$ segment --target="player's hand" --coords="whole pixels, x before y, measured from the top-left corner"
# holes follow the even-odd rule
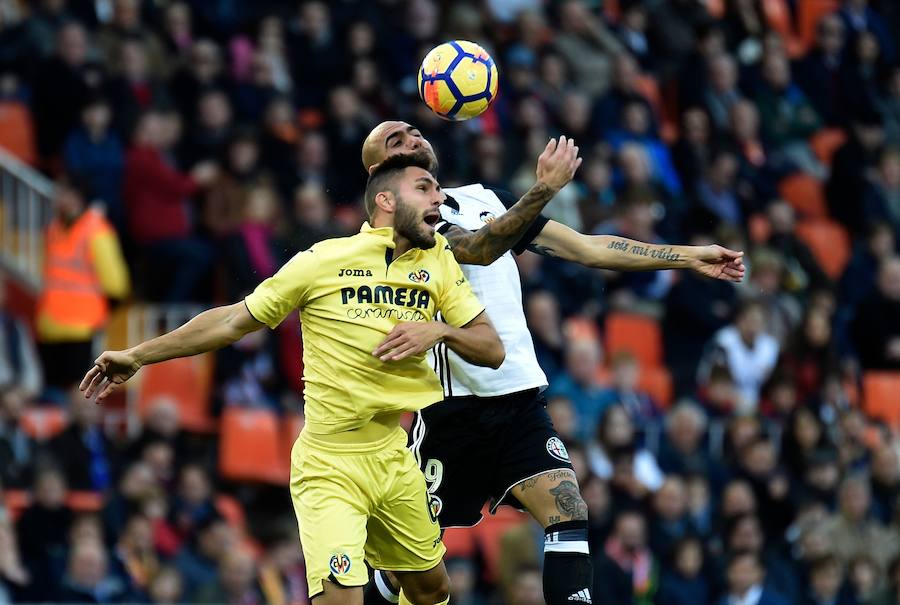
[[[396,325],[372,354],[384,362],[391,361],[397,361],[426,352],[443,339],[447,329],[447,325],[441,322],[432,321],[428,322],[405,322]]]
[[[690,268],[700,274],[712,278],[735,282],[741,282],[745,273],[745,267],[743,261],[743,252],[734,251],[718,245],[696,246],[696,254],[690,261]]]
[[[90,398],[97,394],[96,402],[101,403],[120,385],[133,376],[141,368],[141,363],[129,350],[124,351],[107,351],[103,353],[95,360],[95,364],[86,374],[80,384],[79,389],[84,392],[86,398]]]
[[[554,191],[558,191],[571,181],[582,162],[582,158],[578,157],[579,147],[575,145],[574,139],[561,136],[558,141],[551,138],[545,149],[539,157],[536,172],[537,180],[551,187]]]

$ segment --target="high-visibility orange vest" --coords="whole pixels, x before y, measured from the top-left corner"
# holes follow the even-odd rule
[[[96,329],[104,325],[109,315],[109,307],[92,259],[91,241],[95,236],[112,230],[111,226],[99,212],[89,208],[67,229],[59,219],[54,219],[47,230],[44,278],[44,289],[39,300],[38,313],[50,319],[56,324]]]

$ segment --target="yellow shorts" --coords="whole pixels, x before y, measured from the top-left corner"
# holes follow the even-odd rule
[[[426,571],[439,564],[446,550],[441,541],[438,523],[430,508],[424,478],[406,444],[407,437],[402,428],[398,427],[388,437],[377,443],[364,445],[323,443],[302,432],[292,450],[290,489],[299,529],[306,566],[310,598],[324,591],[323,582],[329,579],[345,587],[366,585],[368,578],[365,560],[374,568],[393,571]]]

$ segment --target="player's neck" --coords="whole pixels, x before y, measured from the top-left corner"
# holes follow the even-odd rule
[[[377,216],[372,219],[372,228],[383,228],[388,227],[393,229],[393,240],[395,244],[393,255],[394,258],[398,257],[408,251],[413,247],[411,241],[407,238],[400,234],[389,217]]]

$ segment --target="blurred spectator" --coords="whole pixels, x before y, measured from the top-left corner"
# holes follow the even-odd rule
[[[612,80],[610,88],[595,104],[592,111],[592,120],[594,135],[598,137],[605,137],[613,130],[622,127],[621,118],[625,104],[633,102],[643,105],[648,115],[652,115],[652,108],[648,101],[639,91],[640,68],[635,58],[626,52],[615,56],[612,68]],[[573,132],[580,144],[586,144]]]
[[[832,170],[825,189],[830,215],[845,226],[854,234],[858,235],[862,233],[865,226],[863,222],[863,206],[850,200],[859,200],[863,193],[871,168],[876,164],[885,141],[881,118],[876,112],[864,111],[853,117],[847,142],[836,151],[832,160]]]
[[[229,141],[234,128],[232,103],[224,90],[209,89],[200,93],[196,105],[186,117],[190,126],[186,131],[178,155],[181,165],[195,168],[208,161],[213,161],[217,159],[219,152]]]
[[[267,545],[265,556],[259,566],[259,583],[265,603],[283,604],[304,603],[308,601],[308,593],[304,562],[292,527],[277,536],[273,542]],[[456,600],[467,605],[483,605],[477,598],[466,600],[462,598],[465,594],[467,579],[469,591],[473,590],[476,578],[474,572],[470,570],[468,576],[464,573],[455,573],[450,560],[447,565]]]
[[[813,410],[807,407],[799,407],[790,415],[785,423],[782,435],[781,450],[781,457],[794,480],[801,480],[806,474],[817,453],[832,445],[830,442],[821,421],[815,414]]]
[[[70,173],[83,175],[90,185],[92,193],[91,201],[98,200],[105,209],[106,216],[116,229],[120,236],[125,235],[125,210],[122,198],[122,181],[124,166],[124,149],[118,134],[110,128],[113,115],[111,105],[106,98],[97,96],[92,98],[86,102],[81,112],[81,125],[69,134],[64,146],[64,165]]]
[[[841,126],[844,115],[841,104],[842,98],[840,76],[845,38],[845,29],[841,20],[836,14],[822,16],[817,25],[814,45],[797,65],[797,80],[815,109],[828,126]]]
[[[803,595],[790,561],[781,556],[777,549],[767,544],[760,518],[753,514],[744,514],[726,519],[724,540],[726,553],[750,553],[755,555],[766,562],[767,572],[764,585],[794,604],[801,601]]]
[[[685,191],[689,195],[696,195],[696,186],[705,173],[710,159],[711,145],[714,133],[710,123],[710,117],[706,110],[698,106],[687,108],[682,115],[682,121],[681,136],[673,147],[672,156],[677,170],[682,179]]]
[[[0,597],[5,603],[23,601],[24,593],[30,580],[29,572],[22,563],[19,553],[19,547],[13,523],[8,517],[8,513],[4,510],[3,517],[0,521]]]
[[[183,583],[182,576],[176,568],[172,567],[162,567],[152,579],[148,591],[150,602],[158,604],[183,602]]]
[[[621,18],[618,23],[617,32],[619,38],[629,53],[637,59],[643,69],[650,69],[654,63],[654,58],[650,51],[649,41],[647,36],[648,18],[648,9],[640,3],[631,3],[623,6]]]
[[[775,445],[770,438],[759,436],[739,450],[738,475],[750,482],[761,511],[765,511],[765,515],[760,519],[768,536],[780,536],[791,522],[792,504],[789,491],[790,487],[789,479],[785,471],[779,467]]]
[[[155,77],[165,77],[168,73],[169,62],[167,62],[164,48],[157,35],[148,29],[141,21],[141,0],[113,0],[112,20],[109,24],[100,28],[96,38],[96,43],[107,64],[114,64],[122,55],[123,49],[128,43],[137,42],[146,49],[147,61],[150,71]]]
[[[887,568],[887,585],[873,601],[879,605],[895,605],[900,602],[900,555],[892,560]]]
[[[763,59],[763,85],[756,97],[765,139],[779,154],[786,165],[821,178],[825,176],[824,170],[812,153],[807,140],[820,126],[820,119],[804,93],[792,80],[790,66],[786,57],[779,55],[769,55]]]
[[[607,399],[597,377],[597,373],[602,360],[602,350],[599,342],[588,339],[579,339],[568,343],[565,354],[565,370],[552,380],[552,385],[547,393],[548,397],[564,396],[571,401],[578,419],[578,427],[577,435],[580,440],[586,440],[590,438],[601,416],[604,412]]]
[[[588,449],[590,469],[598,477],[605,480],[611,479],[631,497],[639,500],[649,493],[657,491],[663,483],[664,476],[652,452],[637,446],[635,435],[635,427],[624,408],[618,404],[607,408],[602,417],[598,426],[596,440],[591,443]]]
[[[183,595],[196,595],[198,590],[214,585],[218,578],[219,564],[225,556],[235,545],[235,536],[233,531],[221,517],[213,516],[208,518],[197,527],[194,539],[185,545],[175,558],[173,562],[183,575],[184,583]]]
[[[121,582],[109,573],[109,564],[107,555],[100,542],[86,541],[73,544],[69,556],[66,574],[62,578],[60,591],[54,600],[63,603],[119,603],[124,595],[125,589]]]
[[[199,99],[203,91],[215,89],[219,90],[224,89],[227,83],[223,69],[223,61],[220,48],[211,39],[201,38],[192,42],[187,60],[184,65],[175,72],[169,82],[171,93],[181,115],[193,115],[198,105]]]
[[[826,556],[814,562],[810,572],[810,589],[807,601],[808,605],[851,605],[855,603],[851,595],[843,590],[844,572],[842,564],[834,556]]]
[[[485,605],[486,601],[477,589],[477,578],[476,567],[470,560],[458,557],[449,559],[446,563],[451,585],[451,598],[455,604],[466,605]]]
[[[870,555],[862,554],[852,559],[847,566],[847,579],[852,597],[858,605],[874,605],[878,590],[881,585],[882,572],[877,562]]]
[[[900,139],[900,66],[893,66],[890,70],[885,83],[884,89],[876,101],[880,115],[884,123],[885,135],[885,139],[896,142]]]
[[[651,605],[659,586],[659,564],[653,552],[646,546],[646,524],[643,516],[638,511],[622,511],[617,515],[611,535],[602,546],[598,545],[593,548],[594,564],[594,581],[593,594],[603,595],[603,602],[612,605]]]
[[[554,427],[561,439],[565,442],[575,441],[577,428],[576,424],[577,420],[573,405],[569,399],[563,396],[557,396],[550,399],[547,403],[547,412],[550,417]]]
[[[6,310],[6,277],[0,272],[0,344],[0,387],[18,387],[26,397],[35,397],[42,391],[43,373],[32,334],[24,322]]]
[[[175,528],[185,541],[193,538],[198,527],[202,526],[210,519],[218,515],[213,502],[213,486],[210,478],[206,470],[198,464],[187,464],[180,469],[177,491],[172,501],[171,517]]]
[[[676,196],[680,194],[682,190],[680,179],[673,164],[669,150],[652,130],[651,113],[645,101],[631,99],[623,103],[618,114],[619,120],[616,127],[607,134],[606,139],[615,151],[620,151],[626,143],[637,144],[644,152],[649,160],[652,176],[659,181],[669,195]]]
[[[152,75],[148,63],[148,49],[143,41],[135,39],[126,39],[120,45],[115,60],[116,71],[107,84],[111,102],[115,110],[116,121],[114,123],[120,132],[131,133],[141,113],[153,107],[162,106],[168,102],[168,95],[163,83]]]
[[[68,486],[75,490],[90,490],[102,492],[112,485],[112,446],[103,431],[101,414],[102,410],[91,400],[87,399],[77,388],[70,389],[69,408],[71,416],[71,423],[65,430],[49,442],[49,450],[65,474]]]
[[[835,554],[845,563],[858,554],[865,552],[870,554],[883,566],[900,551],[900,543],[894,534],[886,532],[884,526],[872,518],[870,511],[872,503],[870,487],[862,477],[850,476],[841,484],[839,496],[839,510],[827,520],[824,527]]]
[[[750,300],[743,303],[736,313],[734,323],[718,331],[712,339],[707,363],[711,365],[721,364],[727,367],[739,391],[741,398],[739,409],[755,410],[762,386],[775,366],[779,353],[779,345],[775,338],[766,332],[765,312],[763,306],[758,301]],[[708,371],[701,369],[701,374],[709,376]]]
[[[658,455],[660,467],[667,474],[687,475],[696,474],[706,476],[710,482],[719,484],[724,480],[723,470],[720,464],[711,457],[704,439],[707,428],[707,418],[701,407],[688,400],[677,403],[668,413],[665,419],[665,436]]]
[[[893,256],[882,260],[879,270],[876,290],[863,300],[857,310],[856,317],[852,325],[854,340],[862,366],[867,369],[888,368],[900,368],[900,257]]]
[[[713,125],[718,129],[724,129],[729,123],[733,108],[737,102],[741,100],[742,95],[738,87],[738,70],[736,61],[729,55],[724,53],[711,59],[708,66],[708,73],[709,84],[704,96],[704,105],[712,120]]]
[[[869,0],[844,0],[838,14],[842,19],[847,30],[851,34],[851,38],[860,36],[867,32],[874,34],[879,44],[884,50],[887,59],[891,60],[894,56],[894,44],[886,23],[881,15],[876,12],[869,4]]]
[[[22,389],[14,386],[0,387],[0,485],[9,488],[23,488],[31,482],[31,474],[35,456],[35,445],[30,437],[23,430],[20,423],[22,414],[27,404],[27,393]]]
[[[540,290],[530,294],[526,300],[526,316],[531,332],[538,361],[546,376],[557,376],[563,361],[563,349],[564,339],[560,323],[560,314],[556,298],[549,292]]]
[[[298,92],[297,102],[300,107],[312,107],[321,106],[325,99],[324,91],[338,82],[342,74],[340,69],[341,43],[332,21],[330,8],[328,3],[317,0],[300,4],[297,21],[292,26],[289,40],[293,81]]]
[[[693,0],[677,0],[676,2],[662,3],[653,6],[649,16],[650,25],[649,29],[650,47],[657,59],[657,71],[662,80],[668,80],[691,53],[697,39],[706,41],[712,28],[708,27],[710,19],[706,6]],[[703,47],[703,42],[696,44]],[[721,43],[721,34],[717,33],[719,37]]]
[[[249,293],[262,280],[274,274],[282,262],[279,247],[278,229],[282,221],[280,203],[274,190],[267,186],[261,185],[246,188],[239,222],[234,226],[234,230],[222,241],[224,265],[230,277],[230,286],[236,293],[235,298],[239,298]]]
[[[886,444],[878,447],[872,454],[870,488],[872,496],[873,516],[880,522],[886,525],[890,524],[894,516],[893,511],[897,498],[900,494],[900,464],[898,464],[898,454],[891,446]]]
[[[697,200],[701,213],[709,215],[709,219],[701,222],[711,222],[736,227],[742,224],[744,219],[744,210],[741,206],[736,189],[739,165],[737,157],[728,150],[716,151],[710,158],[708,165],[697,185]]]
[[[825,309],[813,307],[808,309],[806,316],[794,335],[791,344],[784,353],[784,363],[791,374],[796,380],[797,396],[800,401],[809,401],[822,389],[825,375],[836,370],[838,362],[833,343],[831,318]]]
[[[343,230],[332,217],[331,202],[320,183],[311,183],[299,186],[294,190],[293,203],[293,216],[296,227],[293,234],[289,235],[289,247],[287,251],[288,256],[306,249],[324,239],[343,235]]]
[[[651,512],[648,543],[651,549],[662,557],[670,557],[678,541],[695,533],[688,514],[686,485],[682,478],[676,475],[669,475],[651,498]]]
[[[109,319],[109,298],[123,300],[129,293],[128,271],[114,230],[98,209],[87,206],[91,198],[89,186],[83,178],[74,176],[57,181],[54,195],[55,218],[46,230],[44,283],[37,307],[37,332],[47,385],[63,391],[79,381],[93,362],[92,340]]]
[[[190,6],[186,2],[176,1],[165,6],[163,18],[163,43],[170,56],[186,57],[190,51],[193,41],[193,24]]]
[[[611,369],[611,382],[610,387],[604,391],[609,402],[607,405],[616,404],[623,406],[629,415],[636,424],[643,426],[655,419],[661,414],[658,404],[650,394],[638,389],[638,381],[641,370],[638,360],[633,354],[627,351],[622,351],[615,354],[610,361]]]
[[[15,525],[23,562],[31,579],[27,594],[28,601],[37,602],[45,602],[55,598],[55,589],[64,571],[68,536],[72,517],[71,511],[65,506],[66,488],[65,478],[61,471],[51,467],[45,467],[36,471],[33,486],[33,502],[22,514]]]
[[[543,598],[542,577],[540,568],[536,566],[526,566],[517,570],[509,595],[508,600],[509,605],[542,605],[544,602]]]
[[[766,212],[771,227],[771,231],[766,246],[780,253],[787,264],[785,268],[786,289],[790,292],[800,292],[807,291],[812,288],[818,288],[827,286],[829,281],[808,246],[795,235],[796,221],[795,211],[791,205],[783,200],[776,200],[768,204]]]
[[[877,170],[864,192],[863,204],[865,217],[863,222],[867,225],[878,222],[885,222],[893,226],[895,239],[900,235],[900,151],[893,149],[888,149],[882,153],[877,165]]]
[[[782,256],[768,248],[758,247],[749,259],[751,268],[749,283],[746,288],[755,301],[759,303],[765,314],[764,322],[770,335],[776,339],[779,347],[784,348],[802,319],[802,309],[799,302],[785,290],[784,285],[787,281],[785,262]]]
[[[150,520],[145,517],[136,514],[129,518],[125,525],[115,548],[111,565],[112,574],[124,588],[131,600],[143,602],[147,602],[152,578],[156,575],[160,562],[154,549],[153,530]]]
[[[897,252],[896,241],[893,228],[889,224],[881,222],[871,225],[867,231],[865,239],[856,243],[852,256],[839,282],[837,293],[841,305],[840,314],[845,317],[853,312],[854,308],[875,290],[879,268],[884,260]],[[846,343],[839,340],[837,344],[846,350]]]
[[[786,605],[784,598],[776,593],[764,587],[763,581],[767,570],[757,554],[743,552],[739,552],[730,557],[727,564],[727,594],[719,601],[720,605],[748,604],[765,605]]]
[[[585,0],[566,0],[559,5],[560,31],[554,41],[554,46],[566,60],[571,70],[576,87],[590,96],[596,96],[605,92],[609,87],[611,66],[609,57],[618,55],[622,50],[622,45],[604,23],[602,19],[592,14]]]
[[[251,605],[263,603],[262,594],[256,582],[256,566],[254,560],[247,551],[240,549],[225,552],[220,561],[217,582],[208,585],[200,590],[194,597],[194,602],[205,603],[237,603]]]
[[[34,78],[32,110],[37,130],[38,150],[43,159],[47,160],[58,155],[67,136],[77,124],[79,113],[91,90],[96,89],[101,83],[95,80],[96,72],[88,61],[88,35],[83,25],[71,20],[58,30],[55,54],[42,63]],[[66,103],[60,103],[60,99],[66,99]]]
[[[711,602],[712,592],[711,587],[703,572],[705,560],[702,542],[696,537],[686,537],[676,542],[669,556],[670,564],[664,567],[661,575],[660,586],[655,602],[661,605],[694,605],[707,604]]]
[[[254,132],[248,129],[236,131],[225,147],[223,170],[207,192],[203,208],[203,226],[212,235],[218,238],[229,236],[235,231],[243,220],[249,191],[254,187],[268,182],[268,176],[260,161],[260,148]]]
[[[118,536],[131,516],[140,509],[141,504],[153,491],[156,487],[155,478],[150,467],[145,463],[139,461],[130,463],[122,472],[118,480],[117,488],[109,497],[102,511],[102,518],[107,535]]]
[[[150,292],[150,297],[173,302],[182,302],[193,299],[193,293],[212,262],[212,251],[206,242],[191,235],[188,204],[185,198],[194,195],[199,187],[212,183],[217,173],[216,168],[208,164],[198,164],[190,175],[181,173],[173,168],[164,156],[170,143],[163,114],[152,111],[143,115],[137,125],[132,147],[127,154],[125,171],[124,196],[128,211],[130,235],[138,245],[150,271],[146,279],[155,282],[165,276],[167,284],[156,292]]]
[[[697,366],[702,356],[706,344],[718,330],[726,326],[736,304],[737,294],[733,285],[723,281],[706,279],[691,272],[683,274],[678,282],[674,284],[665,299],[666,314],[663,323],[663,331],[666,363],[673,375],[676,395],[692,394],[696,387]],[[708,236],[700,235],[691,239],[691,245],[706,245],[713,242]]]

